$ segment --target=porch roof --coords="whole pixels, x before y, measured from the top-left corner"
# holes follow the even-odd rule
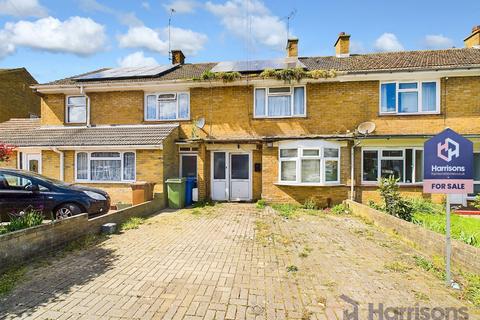
[[[0,143],[10,144],[19,147],[59,147],[122,146],[162,146],[164,141],[178,126],[178,124],[134,125],[122,125],[82,127],[50,127],[40,126],[40,119],[12,119],[6,122],[0,123]]]

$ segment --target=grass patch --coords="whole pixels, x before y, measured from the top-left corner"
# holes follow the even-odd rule
[[[256,220],[258,221],[255,221],[255,236],[256,240],[262,244],[264,246],[265,246],[270,242],[273,240],[272,233],[270,227],[266,222],[260,220]]]
[[[455,214],[451,214],[451,236],[455,239],[476,247],[480,247],[480,219],[464,217]],[[446,224],[446,215],[442,212],[438,213],[433,213],[416,212],[414,215],[413,222],[424,227],[425,228],[438,233],[445,234]]]
[[[24,280],[26,273],[26,269],[25,267],[21,267],[19,268],[12,268],[4,273],[0,275],[0,297],[1,297],[7,294],[12,291],[17,284]]]
[[[192,214],[192,215],[199,216],[204,215],[208,215],[214,212],[215,208],[217,205],[217,203],[209,201],[204,201],[202,202],[198,202],[193,205],[193,209],[191,210],[186,209],[188,210],[186,211]]]
[[[425,293],[413,290],[414,296],[416,300],[423,301],[429,301],[430,299],[426,293],[425,295]]]
[[[267,204],[266,200],[262,199],[261,199],[257,201],[256,204],[256,208],[259,209],[264,209],[267,205]]]
[[[410,266],[402,262],[398,261],[393,261],[395,262],[391,262],[384,265],[384,268],[390,271],[400,273],[405,273],[412,269]]]
[[[140,217],[132,217],[130,218],[121,224],[120,229],[122,231],[124,231],[134,229],[138,229],[140,225],[142,225],[145,221],[145,219]]]
[[[309,255],[313,250],[313,249],[307,246],[306,245],[303,249],[303,251],[299,253],[299,257],[304,258],[308,257]]]
[[[288,271],[286,272],[293,273],[298,272],[298,270],[299,270],[297,266],[293,265],[288,265],[290,266],[287,266],[286,270]]]
[[[287,219],[293,218],[297,213],[297,212],[300,208],[300,206],[292,204],[271,204],[272,208],[278,212],[280,216],[281,216]]]

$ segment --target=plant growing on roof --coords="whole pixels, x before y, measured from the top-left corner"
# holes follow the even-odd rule
[[[13,154],[15,147],[10,145],[0,143],[0,162],[4,162],[8,161]]]
[[[305,78],[315,79],[328,78],[333,78],[337,76],[336,70],[319,70],[321,69],[316,70],[306,71],[302,68],[292,68],[290,69],[275,70],[273,69],[266,69],[260,73],[259,77],[264,79],[273,78],[278,80],[282,80],[289,83],[294,80],[298,82],[299,81]]]
[[[201,80],[207,81],[214,80],[222,80],[225,82],[232,82],[240,78],[241,74],[238,72],[223,72],[215,73],[209,70],[205,70],[202,74],[199,79],[198,78],[194,78],[194,80]]]

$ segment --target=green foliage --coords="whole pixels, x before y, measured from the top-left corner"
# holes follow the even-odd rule
[[[0,234],[2,233],[11,232],[28,228],[43,224],[43,215],[41,211],[30,208],[24,211],[22,211],[11,216],[10,222],[4,227],[4,231],[0,230]]]
[[[436,214],[445,214],[445,206],[443,206],[439,204],[434,204],[431,200],[427,200],[422,198],[413,198],[415,199],[410,199],[410,202],[412,206],[415,213]]]
[[[256,208],[259,209],[263,209],[265,208],[267,204],[266,200],[262,199],[261,199],[257,201],[256,204]]]
[[[236,80],[241,78],[241,74],[237,72],[220,72],[216,73],[209,71],[211,70],[207,70],[202,73],[202,74],[199,79],[195,78],[192,80],[202,80],[206,81],[215,80],[222,80],[225,82],[232,82]]]
[[[369,206],[374,209],[381,211],[385,211],[385,207],[381,205],[376,203],[372,200],[369,200],[368,205]]]
[[[64,249],[65,252],[69,252],[86,249],[95,245],[108,238],[108,236],[104,234],[88,234],[86,235],[81,237],[67,244]]]
[[[122,231],[134,229],[138,229],[140,225],[144,223],[145,221],[145,219],[140,217],[131,217],[123,223],[121,224],[120,229]]]
[[[287,219],[292,218],[295,214],[299,207],[298,205],[290,204],[273,204],[272,207],[275,210],[279,212],[280,216],[281,216]]]
[[[385,212],[406,221],[412,221],[413,207],[409,201],[401,197],[399,190],[398,183],[399,179],[392,176],[380,179],[379,184],[379,190],[385,204]]]
[[[480,220],[475,218],[465,217],[453,214],[451,216],[451,234],[453,238],[473,246],[480,247]],[[446,226],[446,218],[444,213],[440,214],[433,214],[429,213],[415,212],[413,218],[413,222],[424,227],[425,228],[438,233],[445,234]]]
[[[480,209],[480,194],[477,194],[474,199],[473,204],[474,207],[478,209]]]
[[[298,271],[299,270],[297,266],[293,265],[290,265],[286,267],[287,271],[287,272],[294,273]]]
[[[317,210],[318,208],[315,198],[311,197],[305,201],[305,202],[303,206],[304,209],[311,210]]]
[[[315,70],[309,71],[307,72],[307,76],[308,78],[317,79],[326,78],[324,79],[330,78],[334,78],[337,76],[337,72],[335,70],[331,69],[332,70]]]
[[[208,81],[206,80],[212,80],[216,79],[215,73],[214,73],[209,70],[204,71],[201,75],[200,78],[200,80]]]
[[[16,267],[11,269],[0,275],[0,297],[1,297],[9,293],[18,283],[22,281],[25,276],[26,272],[26,271],[25,267]]]
[[[344,204],[343,203],[341,204],[335,205],[335,206],[331,208],[331,213],[339,215],[344,214],[350,214],[351,212],[349,208]]]
[[[463,273],[462,276],[463,279],[462,284],[464,289],[463,294],[463,298],[473,303],[476,307],[480,307],[480,275],[476,274],[467,273]]]
[[[288,69],[280,69],[282,70],[266,69],[260,73],[259,77],[265,79],[272,79],[282,80],[290,84],[294,80],[298,82],[305,78],[315,79],[328,78],[334,78],[337,74],[335,70],[318,70],[306,71],[302,68],[292,68]]]

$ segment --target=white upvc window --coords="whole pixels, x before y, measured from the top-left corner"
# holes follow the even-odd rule
[[[65,119],[66,123],[86,123],[87,117],[87,96],[67,96],[66,98]]]
[[[174,92],[172,93],[149,93],[145,95],[145,101],[144,116],[145,120],[150,121],[186,120],[190,120],[190,96],[188,92]]]
[[[254,88],[254,118],[275,118],[298,117],[306,117],[306,86],[282,86],[284,87]]]
[[[106,183],[127,182],[134,182],[136,179],[136,154],[132,151],[94,151],[90,152],[82,151],[77,151],[75,159],[75,177],[77,182],[102,182]]]
[[[474,155],[474,193],[472,194],[468,194],[468,199],[473,200],[477,194],[480,194],[480,152],[475,152]]]
[[[323,141],[314,140],[310,141],[294,142],[281,143],[279,147],[279,184],[302,185],[317,185],[336,184],[340,183],[340,146],[334,143]]]
[[[414,115],[417,114],[436,114],[440,113],[440,80],[423,80],[421,81],[402,81],[380,82],[380,114]]]
[[[362,183],[367,184],[376,184],[380,178],[386,178],[393,176],[399,179],[399,183],[406,184],[418,184],[423,182],[423,148],[386,148],[362,148]]]

